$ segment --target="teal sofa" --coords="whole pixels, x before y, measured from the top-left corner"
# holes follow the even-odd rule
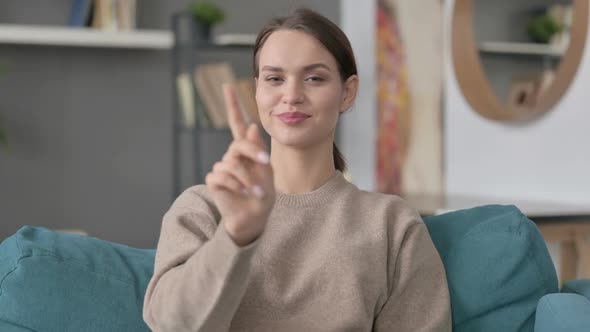
[[[553,331],[590,331],[590,280],[579,280],[568,283],[559,291],[556,273],[545,244],[536,226],[515,207],[494,205],[464,210],[426,218],[425,221],[446,268],[451,296],[454,331]],[[0,332],[125,331],[150,331],[141,318],[144,292],[151,277],[155,251],[136,249],[90,237],[57,233],[43,228],[26,226],[0,244]]]

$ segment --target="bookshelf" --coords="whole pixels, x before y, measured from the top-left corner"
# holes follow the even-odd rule
[[[512,55],[534,55],[556,57],[561,57],[565,51],[563,48],[552,45],[532,43],[509,42],[489,41],[480,43],[479,47],[479,51],[484,53]]]
[[[196,68],[212,61],[212,56],[218,64],[228,53],[251,58],[255,40],[250,35],[240,34],[229,34],[216,36],[210,41],[206,41],[199,38],[192,17],[185,13],[178,13],[172,16],[173,37],[172,58],[173,110],[172,164],[173,191],[173,200],[186,188],[192,185],[204,183],[204,178],[215,162],[219,161],[232,141],[231,130],[225,127],[214,127],[211,115],[207,115],[206,101],[201,92],[197,87]],[[269,145],[270,138],[262,132],[263,136]],[[220,104],[221,112],[225,111],[224,106]],[[209,121],[204,121],[204,117],[209,117]],[[178,83],[181,76],[183,83]],[[190,111],[187,117],[187,107]]]
[[[58,26],[22,25],[4,24],[0,24],[0,44],[39,46],[85,47],[104,48],[139,49],[168,50],[172,48],[173,42],[173,36],[172,32],[164,30],[143,30],[121,31],[104,31],[96,29],[86,28],[78,28]]]

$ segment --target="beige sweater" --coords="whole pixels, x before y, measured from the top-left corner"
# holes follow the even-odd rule
[[[278,194],[264,234],[252,244],[242,248],[236,246],[220,224],[220,215],[204,185],[192,187],[179,196],[164,217],[155,263],[155,273],[148,287],[144,304],[144,319],[154,331],[372,331],[451,331],[450,304],[445,272],[439,256],[420,217],[400,197],[361,191],[338,172],[327,183],[313,192],[298,195]]]

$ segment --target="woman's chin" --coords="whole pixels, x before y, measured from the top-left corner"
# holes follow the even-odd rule
[[[290,135],[286,135],[283,132],[282,135],[272,135],[273,139],[278,143],[283,146],[287,146],[293,148],[303,148],[315,144],[310,139],[309,135],[294,134]]]

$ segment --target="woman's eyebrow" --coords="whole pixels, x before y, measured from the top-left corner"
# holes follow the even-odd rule
[[[322,68],[328,71],[330,71],[330,68],[326,65],[322,63],[316,63],[314,64],[308,65],[304,67],[305,72],[306,71],[310,71],[315,69]]]
[[[329,67],[323,63],[316,63],[314,64],[307,65],[302,69],[305,71],[310,71],[315,69],[322,68],[328,71],[330,71]],[[261,71],[280,72],[284,72],[284,69],[280,67],[274,66],[266,65],[262,67]]]
[[[278,67],[266,65],[267,66],[262,67],[261,71],[281,72],[285,71],[280,67]]]

